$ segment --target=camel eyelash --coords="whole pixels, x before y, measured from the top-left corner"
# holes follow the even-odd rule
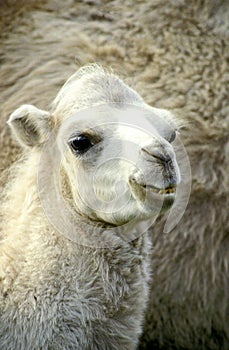
[[[77,155],[82,155],[95,145],[99,143],[102,139],[97,134],[93,133],[93,134],[88,132],[84,132],[73,136],[69,139],[68,144],[72,151],[74,153]]]

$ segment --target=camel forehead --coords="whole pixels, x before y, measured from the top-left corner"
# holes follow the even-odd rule
[[[64,121],[64,122],[60,127],[59,135],[65,138],[72,135],[90,131],[97,133],[102,133],[104,137],[110,137],[114,134],[121,139],[143,138],[147,136],[160,136],[160,130],[163,126],[164,129],[171,128],[168,121],[164,120],[160,113],[155,113],[155,111],[150,111],[145,108],[131,105],[107,104],[97,106],[78,111]]]
[[[52,112],[59,119],[63,120],[72,115],[75,111],[106,103],[114,103],[121,104],[126,103],[139,105],[143,103],[143,100],[139,94],[123,82],[123,81],[113,74],[107,73],[100,70],[93,73],[81,75],[75,74],[66,82],[57,95],[52,105]]]

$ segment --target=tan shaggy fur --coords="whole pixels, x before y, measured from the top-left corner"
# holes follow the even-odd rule
[[[192,171],[192,191],[190,201],[182,221],[168,236],[162,236],[163,221],[158,221],[153,237],[154,246],[152,264],[154,272],[151,289],[151,297],[145,322],[145,328],[139,349],[151,348],[154,344],[156,349],[228,349],[228,315],[228,252],[229,248],[228,205],[228,158],[229,154],[228,135],[228,75],[229,5],[227,0],[201,0],[105,1],[96,0],[72,1],[26,1],[1,1],[1,39],[0,102],[1,120],[0,143],[1,154],[0,169],[7,169],[19,152],[5,123],[12,111],[22,103],[33,103],[45,109],[67,77],[74,72],[76,66],[92,62],[98,62],[112,68],[127,80],[143,97],[149,104],[170,109],[188,121],[188,127],[183,132],[183,139],[190,158]],[[1,184],[5,183],[8,174],[6,170],[2,173]]]

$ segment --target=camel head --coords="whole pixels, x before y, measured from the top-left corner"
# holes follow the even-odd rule
[[[173,116],[166,110],[153,108],[146,104],[140,96],[114,75],[96,67],[87,70],[83,69],[68,80],[62,88],[53,103],[51,112],[47,112],[30,105],[23,105],[10,116],[9,123],[15,136],[28,152],[38,152],[49,160],[45,162],[46,178],[50,177],[54,167],[58,177],[59,194],[68,201],[73,209],[85,218],[94,221],[117,226],[125,224],[134,219],[144,220],[171,207],[175,199],[177,186],[180,181],[180,172],[176,157],[174,146],[176,142],[177,132]]]

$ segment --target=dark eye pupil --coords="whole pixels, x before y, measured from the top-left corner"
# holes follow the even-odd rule
[[[73,150],[78,153],[81,154],[85,152],[94,145],[92,143],[90,140],[87,136],[83,135],[80,135],[70,141],[70,145]]]
[[[173,131],[170,136],[169,139],[169,141],[170,143],[174,141],[176,137],[176,131]]]

